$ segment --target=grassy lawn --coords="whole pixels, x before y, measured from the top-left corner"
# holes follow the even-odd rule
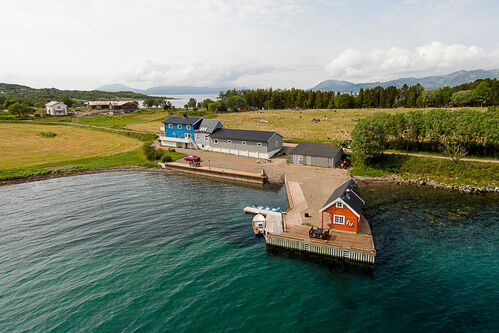
[[[6,123],[0,123],[0,170],[26,168],[49,163],[58,163],[117,154],[133,150],[141,146],[141,142],[133,138],[100,131],[94,131],[70,126]],[[43,136],[40,132],[52,132],[57,135],[51,138]]]
[[[109,167],[128,165],[134,165],[148,167],[158,167],[156,161],[147,161],[142,145],[151,143],[151,135],[139,135],[134,133],[116,132],[109,130],[93,130],[73,126],[11,123],[0,123],[0,153],[2,157],[0,161],[0,180],[20,178],[30,176]],[[164,151],[163,154],[171,156],[173,160],[183,157],[183,153]]]
[[[437,159],[394,154],[392,155],[386,155],[384,159],[370,166],[358,165],[353,164],[352,175],[374,177],[397,175],[405,179],[422,177],[424,179],[428,177],[436,182],[454,185],[462,185],[485,186],[490,185],[495,186],[499,186],[497,176],[499,173],[499,165],[494,163],[471,162],[465,161],[455,162],[451,160]]]
[[[97,126],[116,127],[125,127],[126,125],[135,124],[154,122],[160,122],[168,117],[168,112],[161,110],[156,110],[148,110],[128,115],[116,116],[85,116],[77,118],[76,122],[84,124]],[[159,128],[155,132],[159,132]]]

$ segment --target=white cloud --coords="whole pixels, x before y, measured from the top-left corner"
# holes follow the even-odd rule
[[[429,75],[464,69],[493,68],[499,66],[499,49],[489,52],[477,46],[465,46],[460,44],[448,45],[435,41],[431,43],[421,46],[412,51],[396,47],[385,49],[374,49],[365,52],[357,49],[346,49],[324,67],[333,78],[358,81],[387,80],[397,78],[406,75]]]
[[[283,65],[277,65],[261,64],[254,62],[250,62],[234,64],[220,63],[211,63],[205,62],[201,63],[177,64],[164,64],[151,61],[147,61],[138,66],[132,67],[125,70],[122,75],[122,79],[130,84],[135,84],[146,87],[154,85],[183,85],[206,86],[232,86],[239,80],[249,77],[276,72],[287,71],[291,67]]]

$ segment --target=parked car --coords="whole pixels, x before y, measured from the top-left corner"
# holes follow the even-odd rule
[[[190,162],[200,162],[201,160],[201,158],[199,156],[195,155],[189,155],[184,157],[184,160]]]

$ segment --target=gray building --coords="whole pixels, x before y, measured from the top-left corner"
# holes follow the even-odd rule
[[[329,145],[325,143],[302,142],[289,152],[289,161],[294,164],[302,164],[316,166],[334,168],[340,163],[343,155],[343,150],[339,147]]]
[[[198,128],[194,130],[194,138],[196,143],[200,149],[207,150],[212,150],[210,136],[217,130],[224,127],[222,123],[218,120],[214,119],[204,119],[204,117]]]
[[[244,156],[259,158],[270,158],[282,149],[283,145],[282,137],[279,133],[270,131],[243,130],[237,129],[219,128],[212,133],[210,137],[210,150]]]

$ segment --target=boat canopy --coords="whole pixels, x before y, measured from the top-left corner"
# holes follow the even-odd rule
[[[265,222],[265,220],[266,220],[264,216],[260,214],[256,214],[253,218],[253,222]]]

